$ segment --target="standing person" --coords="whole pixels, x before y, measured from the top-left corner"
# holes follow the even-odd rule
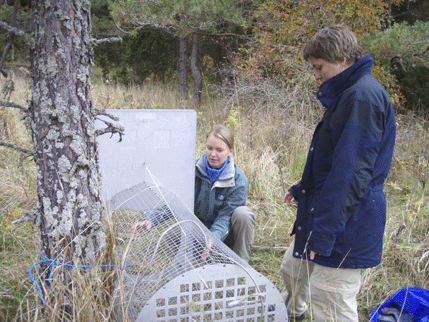
[[[284,255],[280,271],[284,284],[283,295],[291,320],[304,320],[308,308],[306,302],[309,296],[315,321],[358,321],[357,297],[361,284],[361,269],[377,266],[381,262],[384,229],[386,220],[386,200],[383,190],[383,184],[390,169],[395,140],[396,126],[393,106],[385,89],[371,74],[373,59],[370,55],[363,56],[363,50],[358,44],[355,35],[345,26],[338,25],[322,29],[308,42],[303,51],[304,59],[310,62],[314,68],[316,81],[322,83],[316,95],[326,109],[325,113],[314,132],[301,180],[284,195],[284,202],[289,206],[294,203],[298,205],[296,220],[292,232],[296,237]]]
[[[195,179],[194,213],[212,233],[227,245],[231,247],[233,251],[248,262],[254,238],[255,216],[250,208],[246,206],[248,179],[234,162],[232,156],[234,149],[234,136],[228,128],[222,125],[218,125],[207,134],[206,149],[201,158],[196,162]],[[132,229],[144,228],[150,230],[155,220],[147,219],[134,225]],[[207,258],[207,253],[202,256]]]

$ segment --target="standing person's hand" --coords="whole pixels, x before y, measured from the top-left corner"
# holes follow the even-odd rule
[[[287,191],[283,199],[284,203],[285,203],[289,206],[293,205],[292,204],[292,202],[296,205],[298,205],[298,201],[294,199],[293,195],[288,191]]]
[[[144,228],[148,231],[152,228],[152,224],[151,221],[147,220],[143,220],[143,221],[137,223],[133,226],[131,228],[132,231],[134,232],[139,229]]]

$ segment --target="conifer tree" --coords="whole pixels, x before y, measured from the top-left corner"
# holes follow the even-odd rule
[[[191,39],[192,43],[191,52],[191,71],[195,82],[194,97],[195,102],[198,104],[201,98],[202,84],[201,63],[202,59],[199,49],[199,36],[204,33],[215,35],[222,32],[221,26],[232,24],[242,24],[245,22],[244,15],[244,1],[232,0],[228,1],[222,0],[156,0],[152,1],[138,0],[136,1],[115,1],[111,7],[115,18],[118,24],[124,30],[128,29],[132,30],[138,26],[151,25],[158,28],[162,28],[180,38],[180,64],[179,68],[180,76],[180,86],[179,91],[181,96],[185,98],[187,91],[186,69],[187,55],[187,39]]]
[[[33,143],[33,151],[20,148],[0,138],[0,145],[16,149],[35,160],[37,175],[37,208],[13,223],[32,222],[40,229],[40,253],[43,260],[40,266],[39,273],[45,300],[54,294],[51,288],[53,268],[56,264],[55,274],[64,285],[61,298],[55,298],[61,308],[58,320],[68,320],[77,308],[73,307],[73,287],[72,269],[78,265],[95,265],[106,244],[106,234],[103,221],[103,209],[100,190],[100,178],[97,157],[96,138],[97,134],[118,132],[114,127],[96,130],[95,125],[95,117],[105,112],[95,109],[90,96],[90,78],[92,55],[92,46],[95,41],[91,37],[90,0],[32,0],[32,34],[30,39],[31,81],[32,98],[28,108],[6,101],[1,101],[0,106],[19,108],[23,111],[31,132]]]

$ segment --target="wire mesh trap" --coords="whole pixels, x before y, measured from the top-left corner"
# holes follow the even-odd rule
[[[269,280],[255,270],[212,234],[190,210],[172,193],[166,189],[143,182],[124,190],[112,197],[109,204],[120,250],[128,259],[130,266],[124,269],[119,277],[115,295],[116,301],[116,321],[135,321],[139,322],[158,321],[178,322],[209,321],[288,321],[285,305],[279,292]],[[134,231],[130,228],[137,223],[150,218],[154,226],[148,231],[144,228]]]

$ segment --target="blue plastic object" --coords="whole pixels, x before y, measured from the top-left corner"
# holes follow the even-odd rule
[[[390,298],[381,305],[376,309],[370,311],[370,322],[379,322],[378,316],[380,313],[382,308],[387,307],[397,307],[414,316],[414,322],[429,322],[429,290],[421,288],[415,287],[406,287],[396,292],[391,298]]]

